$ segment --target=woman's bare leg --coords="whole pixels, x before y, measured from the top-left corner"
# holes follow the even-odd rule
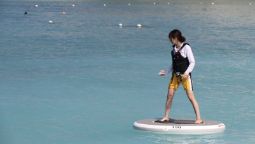
[[[192,104],[194,111],[196,115],[196,119],[195,123],[201,123],[202,121],[200,114],[199,106],[198,103],[195,98],[193,91],[188,91],[190,90],[186,91],[186,93],[189,99]]]
[[[175,90],[173,89],[169,89],[168,91],[167,98],[165,106],[165,112],[163,118],[162,117],[161,121],[168,120],[169,120],[169,115],[172,103],[174,95]]]

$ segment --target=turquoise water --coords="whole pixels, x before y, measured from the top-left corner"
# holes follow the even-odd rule
[[[39,2],[5,1],[0,2],[0,122],[0,141],[4,144],[71,144],[112,144],[116,143],[129,144],[173,144],[198,143],[223,144],[254,143],[255,97],[254,81],[255,57],[255,19],[254,15],[255,5],[249,1],[235,1],[230,3],[226,1],[217,1],[213,4],[209,1],[171,1],[169,6],[166,1],[160,1],[155,5],[150,1],[131,1],[131,6],[128,6],[128,2],[110,1]],[[181,29],[191,45],[196,59],[196,64],[193,74],[194,86],[196,97],[200,105],[202,118],[220,121],[226,124],[226,131],[221,134],[199,136],[185,135],[168,135],[156,134],[134,130],[132,126],[133,122],[140,119],[161,117],[163,113],[169,77],[161,78],[157,75],[160,69],[168,67],[171,61],[170,54],[171,47],[167,38],[169,31],[175,28]],[[176,118],[195,119],[193,109],[181,87],[175,95],[171,117]],[[142,28],[136,28],[137,23],[144,24]],[[123,24],[122,28],[118,27],[119,22]],[[28,11],[28,15],[24,15],[24,11]],[[53,24],[49,24],[49,20],[53,20]],[[33,7],[37,3],[38,7]],[[63,10],[67,14],[62,14]],[[76,6],[72,7],[73,2]]]

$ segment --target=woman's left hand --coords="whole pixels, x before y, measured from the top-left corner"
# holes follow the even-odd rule
[[[185,73],[182,75],[182,79],[186,79],[190,76],[189,75]]]

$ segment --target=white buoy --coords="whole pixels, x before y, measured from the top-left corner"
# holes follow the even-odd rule
[[[155,5],[156,5],[156,2],[152,3]]]
[[[131,6],[131,3],[128,3],[128,6]]]
[[[47,21],[50,23],[48,24],[52,24],[55,23],[51,20]]]
[[[38,7],[38,4],[33,5],[36,7]]]
[[[104,4],[104,7],[106,7],[106,4]]]
[[[62,14],[65,15],[66,13],[67,12],[63,11]]]
[[[124,24],[120,23],[118,24],[121,29],[123,26],[123,25]]]
[[[211,5],[215,5],[214,1],[213,3],[212,1]]]
[[[252,4],[250,1],[249,5],[251,6]]]
[[[72,7],[75,7],[77,5],[73,4],[72,3]]]
[[[170,2],[168,2],[168,5],[170,5]]]
[[[137,24],[137,27],[140,28],[142,27],[142,24]]]

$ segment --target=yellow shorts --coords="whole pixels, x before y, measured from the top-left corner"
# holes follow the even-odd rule
[[[189,91],[193,91],[192,81],[191,79],[191,75],[187,76],[189,77],[185,79],[182,79],[179,75],[179,77],[175,74],[173,74],[169,84],[169,89],[172,89],[177,90],[178,86],[179,88],[180,82],[183,86],[184,90]]]

